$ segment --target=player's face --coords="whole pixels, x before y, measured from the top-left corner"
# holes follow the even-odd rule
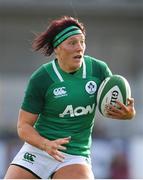
[[[60,67],[64,70],[68,72],[71,72],[76,70],[81,67],[84,53],[85,51],[85,36],[82,34],[77,34],[79,35],[74,35],[70,37],[61,43],[55,50],[56,54]]]

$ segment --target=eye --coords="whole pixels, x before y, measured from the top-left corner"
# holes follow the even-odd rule
[[[69,44],[71,45],[75,45],[76,43],[76,41],[70,41]]]
[[[86,43],[85,42],[85,39],[83,39],[79,42],[82,44]]]

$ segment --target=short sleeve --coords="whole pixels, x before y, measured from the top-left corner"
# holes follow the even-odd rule
[[[43,93],[41,88],[38,84],[38,82],[34,79],[30,79],[27,87],[25,93],[24,99],[22,105],[21,109],[22,107],[22,109],[35,114],[39,114],[42,111],[44,102],[44,98]]]
[[[93,58],[91,58],[92,60],[92,70],[93,76],[98,77],[101,81],[101,82],[107,77],[113,76],[112,75],[112,73],[110,69],[107,64],[103,61]]]
[[[113,75],[112,74],[112,73],[107,64],[105,64],[103,70],[104,79],[105,78]]]
[[[45,101],[45,95],[49,86],[51,85],[52,81],[49,75],[45,69],[44,66],[41,66],[40,68],[33,73],[29,81],[26,89],[25,94],[21,108],[22,109],[29,112],[36,114],[40,114],[42,111],[44,107]]]

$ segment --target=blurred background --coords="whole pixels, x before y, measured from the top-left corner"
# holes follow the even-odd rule
[[[28,79],[32,72],[42,64],[53,58],[47,58],[37,53],[32,53],[31,44],[35,34],[45,30],[49,21],[64,15],[70,15],[78,18],[85,24],[87,37],[87,46],[86,53],[98,59],[106,61],[114,74],[120,74],[127,78],[130,84],[132,91],[132,95],[135,99],[135,105],[137,114],[133,121],[119,121],[103,118],[97,113],[93,136],[93,144],[91,149],[92,155],[93,170],[96,178],[124,179],[128,178],[143,179],[143,173],[142,169],[143,165],[143,114],[143,98],[142,94],[143,90],[143,18],[143,0],[53,0],[0,0],[0,177],[2,179],[10,162],[21,147],[23,143],[17,136],[16,127],[18,112],[21,104]]]

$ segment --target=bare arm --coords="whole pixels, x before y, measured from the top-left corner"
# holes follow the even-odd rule
[[[64,157],[62,153],[58,150],[62,150],[67,149],[62,145],[68,143],[69,143],[70,137],[58,139],[53,141],[51,141],[43,137],[37,132],[33,126],[36,121],[38,117],[38,114],[33,114],[29,112],[22,110],[20,110],[18,120],[17,128],[18,134],[21,139],[38,148],[45,151],[56,159],[56,160],[61,161]]]
[[[36,121],[38,116],[37,114],[33,114],[25,111],[24,110],[20,110],[18,120],[17,129],[19,137],[23,140],[27,142],[32,145],[37,147],[40,148],[39,142],[42,142],[44,138],[40,136],[38,132],[33,128],[33,126]]]

